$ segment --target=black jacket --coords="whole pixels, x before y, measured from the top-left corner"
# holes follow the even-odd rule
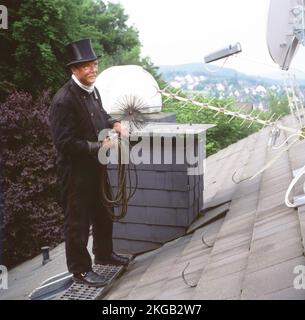
[[[62,200],[65,207],[66,203],[66,192],[71,184],[77,193],[84,196],[96,187],[97,180],[100,176],[101,166],[97,160],[97,156],[89,153],[89,149],[88,142],[97,142],[98,138],[98,133],[101,129],[108,128],[112,128],[113,123],[117,121],[112,119],[103,108],[101,99],[96,89],[97,98],[99,99],[94,98],[94,93],[90,94],[81,88],[71,79],[57,92],[52,101],[50,112],[50,121],[52,137],[57,151],[57,170],[61,191]],[[94,100],[94,106],[91,105],[92,98]],[[95,110],[94,118],[92,111]]]

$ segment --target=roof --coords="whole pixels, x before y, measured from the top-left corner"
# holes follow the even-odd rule
[[[280,157],[275,163],[262,174],[251,180],[246,180],[238,184],[232,182],[232,175],[236,172],[234,179],[239,181],[256,173],[271,159],[281,151],[268,148],[268,142],[270,129],[266,128],[207,158],[206,167],[204,202],[204,213],[189,229],[193,232],[173,241],[154,251],[138,256],[129,267],[127,271],[108,293],[105,299],[278,299],[305,299],[305,290],[296,290],[293,285],[296,275],[293,271],[297,265],[305,265],[304,251],[305,227],[305,209],[301,207],[297,210],[287,207],[284,203],[285,194],[292,177],[292,171],[305,165],[304,152],[305,141],[301,141]],[[283,120],[285,126],[297,126],[292,116]],[[287,137],[283,132],[277,143],[283,142]],[[183,280],[182,272],[186,281]]]
[[[284,200],[285,194],[292,178],[292,172],[305,164],[304,153],[305,141],[300,141],[287,151],[270,167],[264,172],[251,180],[246,180],[237,184],[233,182],[232,176],[235,172],[234,179],[239,181],[253,175],[282,150],[269,149],[268,142],[270,129],[266,128],[246,138],[207,158],[205,179],[204,206],[199,218],[191,225],[185,236],[174,240],[153,251],[139,255],[132,261],[127,270],[114,284],[104,299],[280,299],[305,299],[305,290],[298,290],[293,287],[295,277],[294,268],[299,265],[305,266],[304,248],[305,230],[305,206],[295,209],[286,207]],[[42,267],[40,257],[25,263],[9,272],[9,289],[0,291],[0,299],[23,299],[47,277],[51,277],[65,270],[64,246],[61,245],[50,253],[52,261]],[[281,121],[287,126],[297,126],[294,118],[290,116]],[[286,135],[283,131],[278,140],[278,144],[286,140]],[[298,184],[293,195],[302,193]]]

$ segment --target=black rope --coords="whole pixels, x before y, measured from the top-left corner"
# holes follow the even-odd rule
[[[128,202],[134,195],[137,189],[138,183],[138,178],[136,166],[128,161],[129,165],[122,163],[122,156],[121,151],[124,150],[123,156],[128,155],[123,142],[129,143],[124,139],[118,138],[118,158],[117,181],[118,190],[115,195],[112,194],[112,190],[107,172],[107,167],[102,165],[101,190],[101,199],[103,204],[107,209],[110,216],[113,221],[118,221],[124,218],[127,212],[128,206]],[[143,128],[148,119],[142,111],[149,106],[147,104],[140,96],[130,95],[124,95],[117,103],[117,104],[121,113],[117,121],[127,121],[129,124],[129,129],[131,133],[135,128],[139,129]],[[135,185],[132,189],[131,180],[131,165],[134,165],[135,179]],[[115,207],[121,207],[119,215],[115,215],[114,210]],[[127,193],[127,178],[129,181],[129,190]]]
[[[118,189],[115,195],[113,194],[106,165],[102,165],[101,180],[101,200],[103,205],[105,206],[110,217],[114,222],[116,222],[122,219],[126,216],[128,207],[128,202],[134,195],[137,189],[138,183],[138,179],[137,170],[134,164],[135,180],[135,185],[132,189],[131,177],[130,170],[131,172],[130,164],[128,165],[122,162],[122,155],[121,153],[123,148],[122,139],[118,138],[118,158],[117,179],[117,183]],[[114,212],[114,207],[121,207],[120,213],[117,216]],[[127,194],[127,176],[128,174],[129,186],[129,191]],[[126,149],[125,154],[126,156]]]

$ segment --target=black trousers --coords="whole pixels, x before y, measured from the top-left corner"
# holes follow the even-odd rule
[[[101,202],[100,198],[100,174],[94,176],[88,177],[86,182],[82,183],[72,176],[69,183],[65,199],[63,199],[65,215],[65,241],[67,265],[69,272],[74,273],[82,273],[90,270],[92,265],[91,257],[87,249],[89,235],[90,225],[92,225],[93,239],[93,254],[100,259],[111,254],[113,248],[112,241],[112,237],[113,223],[106,209]]]

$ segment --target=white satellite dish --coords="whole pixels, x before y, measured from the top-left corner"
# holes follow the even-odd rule
[[[276,63],[284,70],[288,70],[300,43],[304,44],[305,37],[304,36],[304,30],[305,26],[304,21],[304,14],[305,0],[270,0],[269,15],[267,29],[267,42],[270,55],[274,61]]]
[[[134,65],[128,65],[124,66],[114,66],[105,70],[99,74],[95,83],[96,88],[98,89],[101,96],[104,108],[108,113],[117,114],[122,114],[122,107],[128,101],[139,102],[142,113],[153,113],[160,112],[162,108],[162,99],[158,84],[152,75],[140,66]]]

